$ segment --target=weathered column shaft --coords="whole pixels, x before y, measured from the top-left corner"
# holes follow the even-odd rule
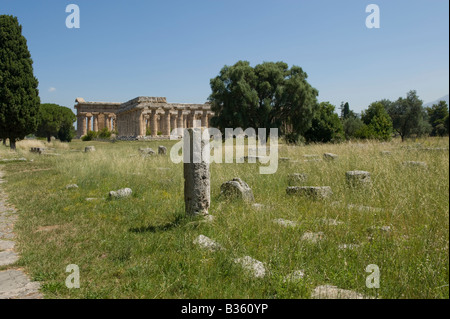
[[[191,111],[190,117],[189,119],[190,121],[189,126],[190,128],[194,128],[195,126],[195,111]]]
[[[94,119],[93,124],[93,130],[94,132],[98,132],[99,131],[98,126],[98,114],[94,115],[93,116]]]
[[[169,136],[170,134],[170,121],[171,115],[169,110],[166,110],[164,116],[164,128],[163,135]]]
[[[90,131],[92,130],[92,116],[88,116],[88,119],[87,130]]]
[[[151,123],[151,135],[153,136],[157,136],[158,127],[157,126],[157,117],[156,110],[152,110],[151,113],[150,119]]]
[[[172,131],[177,127],[176,122],[177,124],[177,115],[173,114],[172,114],[170,118],[170,130],[169,135],[171,134],[171,130]]]
[[[182,110],[178,110],[177,123],[177,128],[182,129],[184,128],[184,123],[183,112]]]
[[[82,119],[82,136],[86,135],[87,133],[86,118],[86,116],[83,116]]]
[[[199,214],[203,215],[208,214],[208,210],[210,206],[210,176],[209,163],[203,161],[203,156],[205,152],[209,153],[209,149],[206,145],[206,141],[203,141],[201,137],[204,129],[200,128],[194,129],[191,128],[186,130],[183,143],[184,171],[184,188],[185,210],[186,214],[190,216]]]
[[[208,127],[208,116],[207,111],[203,111],[202,117],[201,120],[201,126],[204,127]]]

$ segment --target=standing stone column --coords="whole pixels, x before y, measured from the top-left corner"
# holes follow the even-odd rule
[[[86,119],[84,114],[81,113],[77,115],[77,133],[78,137],[81,137],[86,134],[84,133],[86,126]]]
[[[183,146],[184,172],[184,189],[185,209],[186,215],[190,216],[201,215],[207,215],[210,204],[210,174],[209,163],[203,161],[203,155],[205,152],[209,153],[209,149],[206,145],[206,141],[202,140],[201,137],[204,130],[203,128],[190,128],[185,131]]]
[[[206,110],[204,110],[202,114],[201,122],[201,126],[204,127],[208,127],[208,115]]]
[[[183,112],[182,110],[178,110],[177,123],[177,128],[182,129],[184,128],[184,123]]]
[[[189,126],[190,128],[194,128],[195,126],[195,110],[191,110],[190,116],[189,120],[190,120]]]
[[[93,120],[94,118],[93,125],[93,130],[94,132],[98,132],[99,131],[98,124],[98,113],[93,113]]]
[[[157,122],[157,117],[156,110],[152,110],[151,113],[151,117],[150,115],[151,121],[151,135],[153,136],[157,136],[157,129],[158,131]]]
[[[171,115],[170,114],[170,110],[165,110],[164,119],[164,128],[163,135],[170,136],[170,119]]]
[[[150,117],[148,114],[145,116],[146,124],[146,133],[147,135],[147,130],[151,129],[150,128]]]
[[[104,127],[106,127],[109,131],[109,126],[108,121],[109,115],[108,113],[104,113],[104,122],[105,120]]]
[[[171,114],[170,121],[170,129],[171,131],[175,129],[176,127],[177,129],[177,124],[176,126],[177,120],[177,115],[173,114]],[[169,136],[171,133],[172,132],[169,132]]]
[[[88,122],[87,127],[87,131],[91,131],[92,129],[92,114],[88,113],[90,114],[87,114]]]
[[[141,112],[143,111],[138,111],[137,113],[136,111],[137,121],[137,134],[135,135],[141,136],[145,136],[145,129],[146,129],[145,125],[145,121],[144,114]]]

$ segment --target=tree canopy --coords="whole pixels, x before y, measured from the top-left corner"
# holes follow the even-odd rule
[[[11,149],[15,149],[16,140],[24,138],[27,135],[35,132],[37,125],[37,118],[40,102],[38,90],[38,80],[34,77],[31,56],[27,46],[27,42],[24,36],[22,36],[22,27],[20,26],[17,18],[9,15],[0,15],[0,138],[4,139],[9,138]]]
[[[307,142],[319,142],[324,143],[332,141],[338,141],[342,139],[344,134],[342,124],[339,118],[338,114],[335,113],[335,106],[328,102],[323,102],[319,104],[319,109],[313,118],[311,127],[309,129],[305,134],[305,138]]]
[[[361,137],[374,139],[385,140],[390,140],[393,130],[393,126],[392,121],[383,104],[379,102],[373,102],[368,108],[368,109],[362,112],[361,118],[366,127],[362,127],[360,130]]]
[[[415,90],[408,91],[406,99],[401,97],[389,107],[388,112],[393,122],[393,128],[401,136],[402,140],[413,135],[420,136],[427,134],[431,131],[431,127],[427,120],[427,114],[423,106],[423,101],[419,99]]]
[[[267,62],[251,67],[248,61],[240,61],[232,66],[224,66],[217,77],[211,79],[210,83],[212,91],[209,100],[215,115],[211,120],[211,124],[223,131],[226,128],[278,128],[282,135],[290,134],[296,136],[303,135],[310,127],[313,116],[317,109],[317,99],[318,91],[307,82],[307,75],[299,66],[293,66],[289,69],[288,65],[283,62]],[[289,131],[284,128],[289,127]]]
[[[40,137],[46,137],[49,142],[50,142],[52,136],[57,137],[62,141],[70,141],[73,137],[73,124],[76,120],[76,116],[71,109],[55,104],[41,104],[39,115],[39,124],[37,130],[36,135]]]
[[[426,108],[428,114],[429,122],[432,127],[431,136],[443,136],[449,134],[448,129],[445,122],[448,121],[449,110],[446,102],[441,100],[440,102],[431,106]]]

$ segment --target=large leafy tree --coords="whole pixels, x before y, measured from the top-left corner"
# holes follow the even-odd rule
[[[441,100],[439,103],[426,108],[428,115],[429,122],[432,127],[431,136],[443,136],[449,133],[445,123],[447,117],[448,121],[449,110],[446,102]]]
[[[232,66],[226,66],[221,70],[219,75],[210,81],[212,92],[209,99],[215,115],[211,120],[212,125],[222,130],[226,128],[279,128],[282,135],[290,134],[293,139],[303,134],[309,129],[314,114],[317,108],[317,99],[318,91],[307,82],[307,75],[299,66],[293,66],[289,69],[288,65],[283,62],[265,62],[252,68],[248,61],[240,61]]]
[[[379,102],[373,102],[368,108],[368,109],[362,112],[361,118],[363,122],[368,128],[362,128],[363,132],[366,132],[366,138],[371,138],[383,140],[390,140],[393,130],[393,125],[392,121],[383,104]]]
[[[335,113],[335,106],[328,102],[323,102],[319,104],[319,109],[313,118],[312,122],[312,126],[305,133],[305,138],[307,142],[320,142],[324,143],[332,141],[337,141],[342,139],[344,134],[342,124],[339,118],[338,114]]]
[[[5,15],[0,15],[0,138],[4,139],[9,138],[11,150],[16,148],[16,141],[35,131],[37,126],[37,118],[40,102],[38,90],[38,81],[33,74],[32,61],[25,37],[22,34],[22,29],[16,17]]]
[[[401,136],[402,140],[413,135],[420,136],[430,133],[431,127],[427,120],[427,114],[423,106],[423,101],[419,99],[415,90],[407,92],[407,97],[405,98],[400,97],[397,101],[393,103],[388,110],[388,112],[393,122],[393,128]]]
[[[69,108],[57,105],[58,104],[42,104],[40,108],[39,117],[39,124],[37,130],[36,135],[40,137],[46,137],[49,143],[51,141],[51,137],[54,136],[59,138],[63,141],[70,141],[73,137],[71,128],[76,120],[76,116]]]

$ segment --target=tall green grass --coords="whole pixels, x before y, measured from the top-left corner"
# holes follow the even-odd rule
[[[216,217],[213,223],[203,222],[201,218],[187,219],[184,215],[182,164],[173,164],[167,156],[142,158],[137,150],[142,147],[172,146],[172,141],[138,142],[72,142],[69,149],[56,150],[61,156],[36,155],[20,149],[16,155],[1,147],[0,158],[25,157],[33,162],[10,162],[0,166],[6,173],[7,184],[3,184],[20,214],[16,227],[21,258],[17,265],[26,268],[35,280],[41,281],[44,295],[49,298],[309,298],[315,286],[329,284],[384,298],[449,298],[449,167],[448,138],[431,138],[418,141],[381,143],[375,142],[301,146],[280,145],[279,154],[294,161],[280,162],[277,174],[260,176],[258,164],[211,164],[211,214]],[[305,185],[331,187],[334,194],[330,200],[318,201],[286,196],[287,174],[296,172],[310,175]],[[257,202],[265,206],[260,210],[238,201],[228,201],[220,196],[221,183],[239,176],[252,188]],[[270,274],[262,279],[254,279],[232,260],[246,255],[264,262]],[[345,172],[350,170],[365,170],[372,173],[373,186],[367,189],[349,188],[345,181]],[[199,249],[192,241],[202,233],[223,245],[225,250],[213,253]],[[69,289],[65,287],[66,267],[69,263],[80,266],[81,289]],[[381,274],[379,289],[366,289],[366,266],[370,264],[379,265]],[[320,158],[324,152],[339,154],[338,161],[305,162],[304,154],[317,154]],[[129,187],[134,191],[131,198],[112,201],[107,199],[109,191]],[[324,240],[315,244],[300,240],[307,231],[325,233]],[[283,277],[300,268],[306,275],[301,281],[289,283],[283,281]],[[277,217],[299,222],[297,228],[285,228],[272,222]],[[403,167],[402,161],[425,161],[429,168]],[[336,219],[344,223],[333,227],[323,223],[323,219]],[[81,153],[85,145],[95,145],[97,152]],[[339,250],[339,244],[359,244],[351,250]],[[358,205],[380,208],[372,211],[359,210]],[[79,189],[67,190],[65,185],[76,183]],[[424,148],[448,148],[443,151],[424,150]],[[380,230],[381,226],[391,226],[391,231]],[[384,150],[391,151],[391,155],[381,155]]]

